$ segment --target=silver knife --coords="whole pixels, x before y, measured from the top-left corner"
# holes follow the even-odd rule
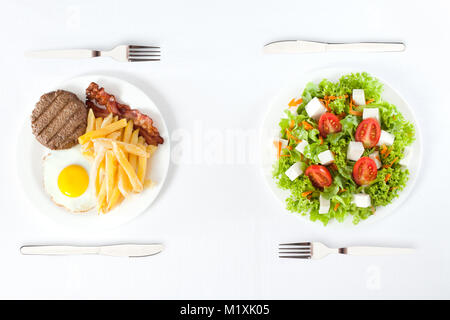
[[[92,254],[121,257],[144,257],[154,255],[162,251],[165,247],[161,244],[122,244],[118,245],[96,246],[23,246],[20,248],[20,252],[25,255],[69,255]]]
[[[297,40],[287,40],[283,41],[278,41],[270,43],[264,46],[263,51],[265,53],[310,53],[333,52],[341,52],[345,51],[358,52],[397,52],[404,51],[406,47],[403,43],[397,42],[384,43],[380,42],[371,42],[349,43],[331,43]]]

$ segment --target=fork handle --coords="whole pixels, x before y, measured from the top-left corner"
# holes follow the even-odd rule
[[[401,248],[379,247],[365,247],[359,246],[361,247],[355,247],[341,248],[339,249],[339,253],[343,254],[354,255],[373,255],[371,256],[380,255],[388,255],[405,254],[409,254],[413,253],[416,249],[406,248]]]
[[[97,56],[95,51],[86,49],[76,49],[72,50],[57,50],[35,51],[30,51],[25,53],[25,56],[31,58],[55,58],[72,59],[76,59],[91,58]]]

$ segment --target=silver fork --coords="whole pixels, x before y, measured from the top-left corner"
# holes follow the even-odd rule
[[[160,61],[160,47],[152,46],[126,45],[120,45],[109,51],[107,51],[84,49],[56,50],[34,51],[25,52],[25,57],[38,58],[56,58],[77,59],[101,57],[110,57],[120,62],[137,62],[156,61]]]
[[[406,254],[412,253],[416,250],[409,248],[374,247],[360,247],[330,248],[319,242],[301,242],[297,243],[285,243],[279,245],[279,257],[282,258],[307,259],[321,259],[330,254],[363,255],[383,255]]]

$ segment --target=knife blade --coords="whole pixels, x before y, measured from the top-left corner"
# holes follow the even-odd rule
[[[343,51],[352,52],[397,52],[404,51],[406,47],[403,43],[397,42],[384,43],[380,42],[343,43],[331,43],[297,40],[285,40],[283,41],[278,41],[270,43],[264,46],[263,51],[265,53],[310,53],[333,52],[345,52]]]
[[[154,255],[162,251],[165,247],[161,244],[122,244],[118,245],[94,246],[33,246],[22,246],[19,251],[24,255],[65,255],[94,254],[119,257],[142,257]]]

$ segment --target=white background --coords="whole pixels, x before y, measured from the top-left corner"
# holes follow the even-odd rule
[[[238,298],[279,299],[344,298],[450,298],[450,236],[449,187],[449,57],[450,1],[199,1],[3,1],[0,13],[1,50],[0,71],[1,145],[0,298],[150,298]],[[382,221],[362,228],[333,231],[284,212],[283,206],[270,192],[263,179],[257,161],[258,145],[247,143],[249,157],[244,161],[221,161],[221,156],[209,157],[210,132],[219,136],[228,130],[239,130],[257,137],[269,100],[298,76],[315,68],[348,66],[375,73],[385,79],[409,101],[419,119],[424,139],[424,161],[419,180],[412,194],[396,213]],[[18,131],[33,108],[34,98],[65,79],[88,73],[101,73],[120,77],[144,89],[160,108],[171,133],[200,131],[199,152],[193,162],[184,158],[171,165],[168,178],[157,201],[140,217],[118,229],[90,234],[64,230],[43,218],[28,202],[17,178],[16,153]],[[105,59],[83,61],[27,60],[22,56],[25,50],[68,48],[108,48],[121,43],[156,44],[162,46],[161,63],[123,64]],[[32,257],[19,255],[19,246],[26,244],[103,244],[121,242],[162,242],[167,246],[165,252],[150,258],[136,259],[89,256],[57,257]],[[412,256],[374,257],[331,256],[321,261],[278,260],[276,250],[278,243],[295,240],[320,240],[332,246],[357,245],[382,245],[415,247],[419,250]],[[402,53],[364,54],[333,53],[283,56],[262,54],[262,45],[279,39],[310,39],[326,41],[404,41],[408,49]],[[188,151],[181,141],[173,141],[174,151]],[[225,153],[235,153],[234,145],[222,148]]]

